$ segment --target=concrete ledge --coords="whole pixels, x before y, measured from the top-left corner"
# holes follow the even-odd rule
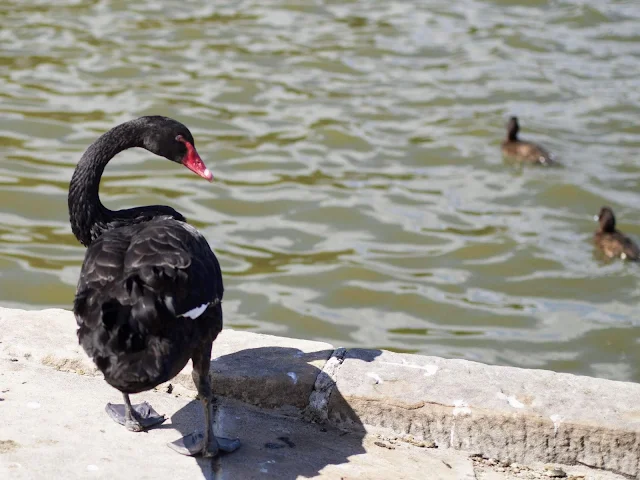
[[[435,441],[438,445],[480,453],[507,462],[530,463],[536,461],[581,464],[638,477],[640,473],[640,385],[545,371],[483,365],[475,362],[354,349],[347,353],[338,374],[336,387],[341,396],[329,401],[329,418],[333,423],[350,425],[369,424],[391,428],[395,431]]]
[[[304,410],[311,418],[354,431],[363,431],[368,425],[389,428],[402,436],[436,442],[439,447],[462,449],[483,454],[505,462],[531,463],[536,461],[586,465],[640,478],[640,385],[544,371],[490,366],[468,361],[400,354],[380,350],[334,349],[330,344],[225,330],[214,344],[211,372],[216,393],[263,407],[293,406]],[[25,311],[0,308],[0,354],[22,361],[35,362],[64,371],[96,376],[94,366],[77,345],[74,316],[65,310]],[[171,382],[193,390],[189,366]]]

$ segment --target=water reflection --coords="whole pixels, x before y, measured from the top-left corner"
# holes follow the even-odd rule
[[[217,179],[212,186],[144,152],[129,151],[107,168],[100,195],[110,208],[163,203],[179,209],[208,237],[226,271],[226,320],[236,328],[326,340],[339,345],[376,347],[640,381],[637,266],[603,260],[591,248],[592,217],[604,203],[615,208],[622,231],[640,237],[639,184],[640,109],[639,12],[632,3],[562,0],[552,3],[482,0],[411,2],[311,2],[301,5],[274,1],[204,2],[126,2],[115,0],[44,2],[14,0],[0,10],[1,61],[0,82],[0,303],[17,307],[70,306],[83,253],[68,227],[66,191],[73,168],[88,143],[118,122],[149,113],[175,116],[192,128],[198,149]],[[545,145],[560,157],[565,168],[545,171],[504,163],[499,151],[506,116],[518,114],[527,138]]]

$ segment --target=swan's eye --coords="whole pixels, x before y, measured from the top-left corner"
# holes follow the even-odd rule
[[[181,135],[177,135],[179,136],[176,136],[175,140],[182,143],[185,143],[185,140],[183,136]]]

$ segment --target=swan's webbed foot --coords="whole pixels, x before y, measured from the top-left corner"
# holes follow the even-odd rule
[[[162,423],[166,420],[166,417],[157,413],[150,404],[146,401],[140,404],[131,405],[127,395],[123,394],[125,398],[125,404],[116,404],[108,403],[105,410],[110,417],[116,422],[126,427],[128,431],[138,432],[143,431],[149,428]]]
[[[204,434],[196,432],[188,435],[176,441],[168,443],[168,446],[175,451],[183,455],[192,456],[202,455],[204,457],[214,457],[218,455],[220,451],[230,453],[238,449],[242,445],[238,439],[231,439],[223,437],[212,437],[212,441],[207,442]]]

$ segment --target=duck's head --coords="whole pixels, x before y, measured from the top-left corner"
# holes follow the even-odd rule
[[[507,134],[507,138],[512,141],[516,141],[519,130],[519,124],[517,116],[512,116],[509,120],[506,125]]]
[[[604,205],[600,210],[599,214],[594,217],[594,220],[598,221],[602,232],[615,232],[615,222],[616,224],[615,216],[611,208]]]

